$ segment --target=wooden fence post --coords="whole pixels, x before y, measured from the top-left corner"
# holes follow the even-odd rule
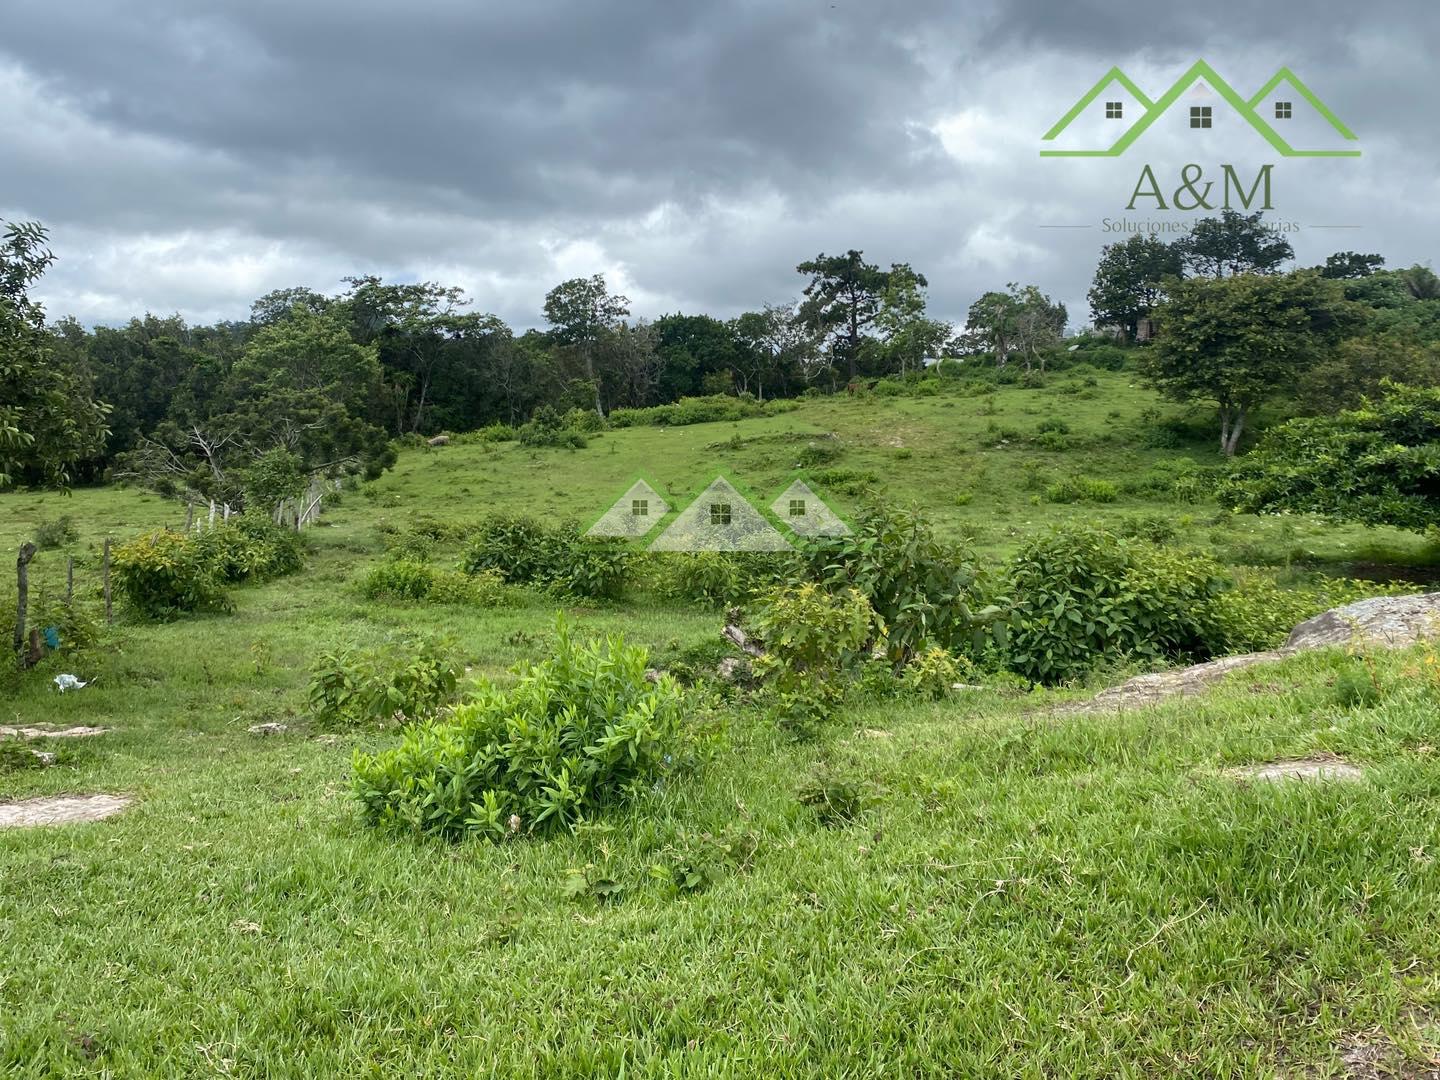
[[[26,625],[28,602],[28,566],[37,549],[34,543],[25,542],[19,550],[17,561],[17,618],[14,636],[14,652],[23,658],[26,641]]]
[[[187,502],[187,510],[185,528],[186,533],[189,533],[192,529],[194,521],[194,506],[193,502]]]
[[[105,616],[107,625],[112,622],[111,583],[111,542],[109,537],[104,540],[102,563],[102,576]]]
[[[67,560],[67,573],[66,602],[68,606],[73,603],[74,572],[75,564],[74,557],[70,556]]]

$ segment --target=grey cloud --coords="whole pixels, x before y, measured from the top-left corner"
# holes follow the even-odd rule
[[[1012,280],[1033,281],[1068,303],[1077,321],[1103,235],[1040,231],[1044,221],[1095,221],[1122,206],[1135,164],[1100,171],[1038,158],[1038,134],[1111,63],[1148,70],[1162,83],[1201,54],[1238,83],[1288,62],[1362,134],[1367,156],[1347,171],[1284,164],[1287,213],[1342,208],[1365,217],[1363,234],[1302,236],[1296,243],[1302,262],[1320,261],[1328,248],[1359,246],[1405,261],[1427,258],[1438,233],[1430,200],[1408,201],[1440,155],[1428,102],[1440,15],[1422,3],[1173,5],[1057,2],[867,4],[851,0],[764,0],[704,5],[646,0],[617,5],[571,0],[495,5],[434,1],[408,5],[150,0],[130,4],[21,0],[6,5],[0,80],[0,216],[38,216],[50,223],[61,262],[45,284],[51,310],[107,321],[147,308],[200,318],[243,317],[258,292],[300,282],[331,289],[347,273],[445,277],[471,287],[477,304],[520,326],[535,324],[544,291],[564,274],[606,271],[625,283],[646,316],[680,308],[728,314],[798,292],[794,264],[818,251],[861,247],[878,262],[909,261],[930,276],[933,307],[956,320],[979,293]],[[946,125],[960,115],[962,132],[947,143]]]

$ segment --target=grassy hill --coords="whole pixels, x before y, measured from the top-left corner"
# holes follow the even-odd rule
[[[769,501],[799,468],[838,510],[854,511],[868,488],[925,508],[946,534],[969,536],[984,559],[999,562],[1033,531],[1075,517],[1171,531],[1230,562],[1340,572],[1360,563],[1426,568],[1434,554],[1414,535],[1221,514],[1205,493],[1203,470],[1215,464],[1207,420],[1163,405],[1123,373],[1054,374],[1045,390],[806,401],[790,412],[731,423],[606,430],[575,452],[478,441],[403,453],[395,471],[345,498],[305,535],[311,555],[301,575],[235,591],[236,612],[156,625],[123,622],[103,644],[0,686],[0,721],[111,727],[100,739],[45,742],[61,759],[52,769],[0,767],[0,797],[94,790],[134,793],[136,804],[106,824],[0,832],[0,1071],[20,1076],[727,1076],[1302,1075],[1364,1045],[1400,1069],[1435,1053],[1440,990],[1439,692],[1427,651],[1310,654],[1236,677],[1209,695],[1123,716],[1050,712],[1083,691],[981,690],[943,700],[848,707],[819,742],[795,743],[750,709],[722,712],[728,742],[704,771],[567,835],[501,844],[402,841],[364,828],[347,784],[352,752],[393,743],[392,733],[313,731],[304,693],[317,654],[349,643],[403,649],[407,634],[451,635],[476,677],[544,653],[556,603],[536,593],[516,607],[399,606],[365,600],[356,581],[382,555],[386,529],[425,518],[474,522],[502,509],[592,520],[642,473],[681,506],[719,471]],[[36,591],[54,595],[73,552],[82,593],[93,591],[98,544],[185,519],[183,507],[135,490],[0,495],[0,545],[10,551],[42,521],[70,515],[79,538],[36,557]],[[566,605],[580,635],[617,630],[663,654],[717,638],[717,611],[641,596],[620,604]],[[1237,784],[1228,766],[1317,753],[1337,754],[1365,769],[1362,783]],[[708,860],[721,870],[708,889],[679,893],[652,870]],[[815,814],[814,793],[859,800],[853,820]],[[63,669],[94,682],[62,696],[48,684]],[[1360,675],[1378,688],[1374,696],[1342,693]],[[604,880],[619,888],[613,899],[574,884]],[[264,721],[290,725],[281,736],[247,734]]]

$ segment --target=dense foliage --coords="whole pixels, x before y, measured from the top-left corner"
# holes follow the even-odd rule
[[[493,517],[478,530],[466,553],[463,569],[472,574],[493,570],[510,584],[538,585],[563,594],[592,599],[616,599],[623,594],[629,580],[633,552],[622,542],[610,539],[585,537],[572,525],[553,526],[523,515]]]
[[[1440,524],[1440,388],[1389,386],[1379,400],[1336,416],[1292,420],[1267,432],[1259,447],[1245,458],[1219,490],[1221,503],[1246,512],[1319,513],[1337,519],[1423,530]]]
[[[195,611],[222,611],[231,608],[226,587],[244,582],[263,580],[295,572],[303,564],[303,550],[298,535],[251,516],[242,515],[200,533],[190,534],[161,530],[117,546],[112,553],[116,593],[142,618],[166,620]]]
[[[896,666],[903,666],[919,650],[930,643],[952,650],[979,649],[1003,628],[1001,606],[991,602],[986,584],[966,548],[940,540],[919,513],[870,507],[859,514],[853,534],[812,540],[800,550],[807,575],[835,593],[856,589],[868,602],[886,629],[884,652]]]
[[[617,637],[585,644],[575,643],[562,621],[548,660],[526,667],[513,687],[503,689],[487,683],[444,720],[411,728],[399,747],[354,759],[354,785],[369,822],[389,828],[452,837],[475,835],[498,841],[518,832],[539,832],[574,824],[648,789],[687,752],[682,692],[669,676],[646,680],[648,654]]]
[[[406,724],[433,718],[439,709],[456,699],[460,669],[446,647],[421,641],[401,641],[380,649],[327,652],[318,658],[312,670],[308,701],[318,726],[329,729],[396,723]]]

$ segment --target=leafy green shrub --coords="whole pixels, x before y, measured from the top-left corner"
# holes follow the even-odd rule
[[[846,495],[855,496],[862,495],[870,488],[879,483],[879,476],[872,471],[843,468],[833,468],[816,471],[810,476],[817,486],[834,490]]]
[[[398,642],[386,648],[362,651],[349,649],[322,654],[313,667],[308,699],[318,727],[332,729],[385,724],[392,721],[407,724],[425,720],[456,699],[460,669],[445,646],[415,640]]]
[[[697,835],[682,832],[660,852],[661,860],[651,866],[651,876],[672,886],[678,893],[693,893],[701,891],[718,882],[733,869],[742,872],[749,868],[759,847],[759,839],[754,831],[727,824],[718,834],[704,832]]]
[[[806,468],[811,468],[832,463],[841,456],[842,448],[833,440],[811,441],[797,453],[797,460],[800,465]]]
[[[575,449],[583,449],[589,444],[581,431],[565,426],[565,421],[551,406],[545,405],[536,409],[531,420],[517,430],[517,438],[521,444],[534,447],[553,447]]]
[[[649,789],[692,748],[683,721],[683,692],[669,676],[646,680],[647,652],[616,637],[583,645],[575,644],[561,621],[551,658],[523,669],[517,684],[504,690],[485,683],[473,699],[455,709],[445,720],[410,729],[399,747],[354,759],[354,787],[370,823],[394,829],[456,837],[468,834],[499,840],[518,831],[537,832],[573,824]]]
[[[513,584],[544,583],[559,560],[563,559],[566,546],[557,532],[536,519],[521,515],[502,515],[490,519],[480,526],[466,554],[462,569],[471,574],[487,569],[497,571],[506,582]]]
[[[887,631],[885,646],[891,663],[901,667],[922,647],[932,643],[948,650],[981,649],[1000,629],[1001,606],[988,601],[985,584],[967,549],[939,540],[921,514],[872,507],[861,510],[852,535],[812,539],[801,548],[801,572],[833,592],[842,593],[854,587],[866,598]]]
[[[740,569],[736,561],[728,552],[697,552],[693,553],[655,553],[651,558],[652,578],[657,592],[665,598],[719,606],[735,603],[742,592]]]
[[[1061,479],[1046,486],[1042,492],[1045,502],[1064,504],[1085,502],[1092,503],[1111,503],[1117,500],[1120,493],[1117,485],[1108,480],[1078,476],[1072,476]]]
[[[766,415],[774,415],[794,409],[796,404],[785,399],[761,403],[748,395],[732,396],[722,393],[701,397],[683,397],[674,403],[643,408],[613,410],[608,417],[609,426],[620,428],[638,426],[682,426],[699,423],[737,420]]]
[[[113,581],[117,594],[143,617],[160,620],[172,619],[184,613],[206,610],[217,611],[229,610],[231,606],[215,563],[198,543],[184,534],[161,530],[117,546],[112,553]]]
[[[64,547],[78,542],[79,535],[70,516],[63,515],[55,520],[42,519],[35,528],[34,543],[39,550],[48,550]]]
[[[266,580],[290,574],[302,568],[304,557],[302,539],[293,529],[284,528],[259,515],[241,514],[195,535],[193,542],[221,581],[228,584]]]
[[[1217,654],[1260,651],[1277,647],[1284,642],[1295,625],[1326,610],[1372,596],[1401,595],[1414,591],[1414,587],[1403,583],[1384,584],[1360,580],[1324,579],[1281,586],[1269,575],[1256,572],[1239,572],[1232,587],[1210,598],[1198,614],[1211,651]]]
[[[462,564],[466,573],[476,574],[489,569],[498,573],[507,583],[537,585],[572,596],[593,599],[617,599],[622,595],[629,580],[633,552],[620,540],[581,536],[573,526],[550,526],[526,516],[501,516],[484,523],[477,531]]]
[[[1163,515],[1140,515],[1124,518],[1117,524],[1117,534],[1128,539],[1137,539],[1157,545],[1165,545],[1173,543],[1178,539],[1178,531],[1175,522],[1170,518]]]
[[[797,801],[812,811],[823,826],[840,827],[852,823],[866,810],[879,801],[880,791],[873,781],[852,769],[844,769],[826,764],[820,766],[801,784],[796,793]]]
[[[973,666],[965,659],[956,657],[946,650],[937,646],[932,646],[916,653],[904,668],[900,678],[902,688],[912,694],[930,700],[936,700],[950,694],[955,684],[963,682],[972,676]]]
[[[400,602],[450,604],[484,607],[499,607],[516,603],[514,592],[497,571],[489,570],[470,575],[411,560],[395,559],[378,564],[367,571],[361,583],[361,592],[367,599]]]
[[[876,642],[884,640],[885,627],[864,595],[854,587],[830,593],[814,582],[777,586],[764,596],[756,626],[767,651],[762,663],[781,672],[820,677],[853,670]]]
[[[1009,644],[1008,660],[1012,670],[1036,682],[1054,683],[1080,677],[1101,665],[1131,659],[1191,658],[1209,655],[1204,614],[1206,602],[1220,591],[1225,583],[1217,563],[1199,554],[1127,542],[1098,527],[1071,526],[1031,540],[1017,555],[1011,567],[1011,582],[1016,598],[1015,618]]]

